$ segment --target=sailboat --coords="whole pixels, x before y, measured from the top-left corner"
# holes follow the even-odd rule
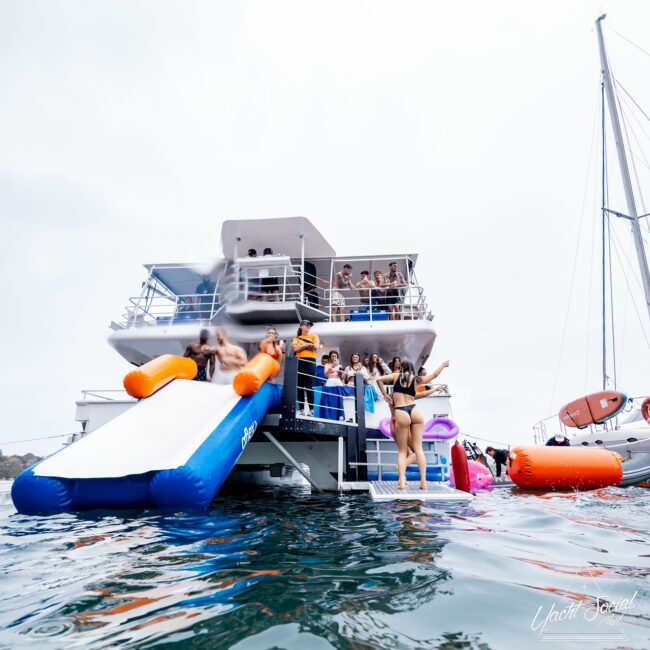
[[[642,396],[634,399],[635,403],[622,392],[608,389],[606,313],[605,241],[603,229],[603,258],[602,391],[573,400],[562,407],[558,415],[540,421],[533,427],[536,444],[544,444],[549,435],[560,431],[569,437],[571,446],[600,447],[615,451],[623,457],[623,477],[620,486],[638,485],[650,480],[650,402],[650,398]],[[608,112],[615,143],[620,174],[627,207],[626,213],[609,209],[604,198],[602,206],[603,227],[607,216],[611,215],[625,220],[630,224],[648,317],[650,318],[650,273],[639,220],[649,215],[639,215],[621,126],[621,117],[614,84],[603,37],[602,23],[606,16],[602,14],[595,23],[600,56],[603,96],[606,100]],[[631,428],[625,424],[646,419],[645,427],[634,424]],[[607,178],[605,167],[603,163],[603,189]],[[556,422],[555,418],[559,418],[559,425],[549,426],[550,419]],[[603,120],[605,116],[605,100],[602,104]],[[621,417],[625,410],[633,416]]]

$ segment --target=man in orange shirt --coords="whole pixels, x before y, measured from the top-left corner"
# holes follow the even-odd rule
[[[298,330],[297,336],[292,339],[291,347],[296,357],[298,357],[298,375],[297,379],[298,393],[298,401],[299,407],[302,401],[304,411],[304,415],[312,415],[314,399],[313,398],[316,375],[316,363],[317,350],[322,347],[318,336],[311,333],[312,322],[308,320],[301,320]]]

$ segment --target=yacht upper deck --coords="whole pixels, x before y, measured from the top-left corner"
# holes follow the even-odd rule
[[[227,221],[222,227],[222,246],[224,257],[208,270],[186,263],[146,264],[147,277],[139,294],[131,297],[120,319],[112,324],[114,330],[190,323],[212,325],[225,319],[247,325],[296,322],[297,318],[308,318],[315,322],[365,322],[399,320],[433,320],[424,289],[420,284],[415,271],[417,254],[403,254],[359,256],[337,256],[333,248],[306,218],[297,218]],[[371,284],[386,282],[390,263],[396,263],[394,277],[400,278],[397,286],[388,290]],[[346,264],[350,273],[347,286],[341,286],[336,277]],[[367,281],[362,278],[361,272],[368,272]]]

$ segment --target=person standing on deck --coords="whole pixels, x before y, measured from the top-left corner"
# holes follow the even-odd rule
[[[199,336],[199,341],[189,344],[185,349],[184,357],[192,359],[196,362],[198,369],[196,376],[194,378],[195,381],[209,381],[206,371],[209,363],[210,377],[214,374],[215,363],[213,355],[208,351],[202,349],[207,345],[209,338],[209,331],[206,329],[201,329]]]
[[[259,343],[259,351],[267,354],[282,364],[285,356],[285,348],[284,341],[280,340],[278,331],[273,327],[268,327],[265,338]]]
[[[352,268],[350,264],[344,264],[341,271],[336,273],[332,281],[332,293],[331,297],[332,311],[332,321],[337,322],[337,315],[340,322],[345,322],[345,298],[342,291],[350,290],[355,288],[352,278]]]
[[[377,385],[388,405],[393,407],[396,431],[395,438],[398,448],[398,489],[406,489],[406,468],[413,456],[417,462],[420,473],[420,489],[427,490],[426,473],[426,458],[423,450],[422,441],[424,426],[424,418],[420,409],[416,404],[417,385],[426,384],[436,379],[449,364],[447,360],[437,370],[421,378],[416,377],[412,362],[405,359],[401,365],[401,371],[377,378]],[[393,384],[393,391],[391,397],[386,393],[385,384]],[[413,454],[408,455],[411,449]]]
[[[303,414],[309,416],[313,414],[314,394],[314,386],[316,378],[316,362],[317,350],[322,347],[318,336],[311,333],[312,322],[305,319],[300,322],[296,337],[292,339],[291,348],[298,359],[297,394],[298,406],[303,403]]]
[[[225,328],[219,327],[215,331],[216,345],[213,349],[207,345],[202,346],[202,350],[216,357],[218,364],[212,376],[212,382],[220,384],[228,384],[232,382],[237,371],[241,369],[248,361],[246,353],[243,348],[229,342]]]
[[[396,262],[389,263],[389,271],[385,276],[385,284],[387,285],[386,294],[386,303],[389,308],[389,320],[401,320],[402,288],[408,286],[402,273],[398,271]]]
[[[487,446],[485,451],[487,455],[491,457],[494,461],[496,466],[496,477],[501,477],[501,470],[502,464],[506,469],[507,473],[507,463],[509,456],[509,451],[506,449],[496,449],[491,446]]]
[[[370,301],[371,289],[375,289],[375,282],[370,279],[369,271],[365,270],[360,272],[361,280],[355,285],[358,291],[361,305],[365,307],[369,305]]]

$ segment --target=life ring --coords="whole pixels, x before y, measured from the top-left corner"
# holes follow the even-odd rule
[[[436,441],[440,441],[449,440],[457,436],[459,432],[459,427],[453,420],[446,418],[433,418],[425,423],[424,427],[423,440]],[[385,418],[380,421],[379,428],[382,434],[387,438],[392,439],[391,428],[391,418]]]
[[[650,424],[650,397],[646,397],[643,402],[641,406],[641,413],[648,424]]]

